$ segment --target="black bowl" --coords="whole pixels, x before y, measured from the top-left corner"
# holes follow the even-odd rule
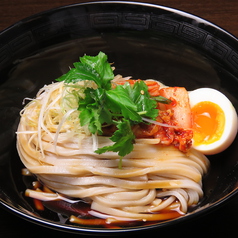
[[[197,206],[191,209],[187,215],[177,219],[143,227],[131,227],[123,229],[109,229],[89,228],[77,225],[70,225],[62,221],[55,212],[51,211],[42,214],[35,210],[30,201],[23,196],[27,181],[22,177],[21,172],[23,166],[20,161],[16,149],[15,133],[19,118],[19,113],[22,108],[22,102],[25,97],[34,97],[37,91],[45,84],[51,83],[55,79],[67,71],[69,66],[84,54],[95,55],[101,50],[109,56],[109,60],[115,62],[116,72],[125,76],[131,75],[135,78],[153,78],[172,86],[185,86],[189,91],[201,87],[210,87],[215,88],[224,93],[238,110],[238,40],[234,37],[220,28],[198,17],[173,9],[149,4],[125,2],[97,2],[93,3],[79,4],[54,9],[25,19],[0,33],[0,105],[1,121],[0,140],[1,144],[0,153],[0,202],[2,206],[28,220],[41,225],[70,232],[100,235],[125,233],[166,227],[185,222],[200,215],[206,214],[238,194],[237,186],[238,180],[238,138],[226,151],[214,156],[210,156],[211,166],[209,173],[204,179],[204,190],[205,196]]]

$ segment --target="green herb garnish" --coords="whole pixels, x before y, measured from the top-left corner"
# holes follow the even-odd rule
[[[110,151],[117,152],[121,158],[132,152],[135,136],[132,130],[133,125],[143,122],[143,117],[144,117],[154,120],[158,115],[158,109],[156,109],[157,101],[164,103],[169,103],[168,99],[161,97],[152,98],[149,94],[147,85],[142,81],[138,81],[133,85],[126,83],[123,85],[117,85],[114,89],[111,82],[114,77],[113,70],[107,60],[107,56],[102,51],[96,56],[86,56],[80,57],[80,62],[74,63],[74,68],[72,68],[64,75],[57,79],[57,81],[63,81],[67,84],[75,83],[86,80],[93,81],[97,86],[96,88],[86,87],[84,91],[85,98],[80,98],[78,108],[80,112],[79,118],[81,126],[88,126],[89,131],[93,134],[103,135],[102,127],[105,125],[114,125],[118,128],[110,138],[114,143],[113,145],[100,148],[95,151],[96,153],[101,154]]]

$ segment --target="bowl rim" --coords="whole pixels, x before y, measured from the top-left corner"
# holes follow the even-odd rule
[[[131,1],[125,0],[127,1],[120,1],[104,0],[101,0],[97,1],[92,1],[76,3],[56,7],[36,13],[32,15],[19,20],[1,31],[0,30],[0,35],[9,30],[15,27],[20,24],[23,24],[28,21],[35,19],[36,17],[51,13],[55,11],[61,10],[74,7],[81,6],[100,4],[116,4],[135,5],[149,7],[156,8],[164,10],[173,12],[188,18],[192,18],[200,23],[205,23],[205,24],[213,27],[223,32],[236,40],[238,40],[238,35],[237,37],[233,34],[221,27],[203,18],[191,13],[184,11],[183,10],[158,4],[152,3],[143,2]]]
[[[237,188],[216,202],[197,210],[194,212],[186,214],[187,215],[172,220],[156,223],[152,225],[124,228],[116,229],[94,228],[83,227],[66,224],[64,224],[57,222],[48,220],[44,218],[35,216],[36,215],[31,215],[29,211],[23,212],[22,210],[13,206],[6,201],[0,198],[0,206],[6,210],[23,219],[38,225],[60,231],[79,234],[96,235],[119,235],[127,233],[141,232],[149,230],[153,230],[167,227],[168,225],[171,227],[176,225],[182,222],[190,221],[205,215],[204,213],[209,214],[217,208],[223,206],[233,198],[236,196],[238,197],[238,186]]]
[[[171,220],[154,224],[154,225],[133,227],[118,229],[92,228],[70,225],[48,220],[47,219],[30,214],[30,212],[23,208],[22,210],[16,207],[4,200],[0,196],[0,203],[1,207],[26,220],[39,225],[53,229],[62,231],[67,232],[80,234],[103,235],[112,235],[128,233],[141,231],[148,230],[157,229],[168,226],[168,224],[172,226],[185,221],[199,217],[212,211],[216,208],[227,203],[231,198],[238,195],[238,187],[237,187],[224,197],[217,201],[202,208],[188,214],[184,216]],[[238,44],[238,40],[235,36],[224,29],[211,22],[193,14],[177,9],[170,7],[160,5],[156,4],[132,1],[94,1],[90,2],[86,2],[78,3],[57,7],[37,13],[23,19],[0,31],[0,36],[13,29],[30,21],[35,19],[40,16],[50,14],[56,11],[71,8],[82,6],[92,5],[99,4],[115,4],[131,5],[142,6],[160,9],[183,16],[187,18],[193,19],[200,23],[204,23],[214,28],[223,33],[227,37],[237,42]]]

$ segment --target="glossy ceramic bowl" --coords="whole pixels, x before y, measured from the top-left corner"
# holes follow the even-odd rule
[[[19,112],[22,108],[22,102],[25,97],[34,97],[37,91],[45,84],[51,83],[56,78],[67,71],[69,66],[84,54],[95,55],[100,51],[105,52],[116,65],[116,72],[126,76],[131,75],[135,78],[152,78],[163,82],[168,85],[185,86],[189,91],[201,87],[211,87],[217,89],[226,95],[238,110],[238,43],[237,39],[220,28],[198,17],[173,9],[149,4],[125,2],[97,2],[95,3],[78,4],[55,9],[30,17],[19,22],[0,33],[0,116],[0,145],[0,201],[1,205],[23,218],[41,225],[70,232],[99,235],[121,234],[170,226],[184,222],[205,214],[227,201],[238,193],[238,139],[225,151],[218,155],[210,156],[211,166],[209,173],[204,179],[204,190],[205,196],[199,204],[191,209],[188,214],[175,220],[162,222],[148,226],[130,227],[123,229],[107,229],[91,228],[65,223],[52,210],[45,213],[39,213],[23,195],[27,183],[21,175],[22,166],[17,153],[15,143],[15,133],[19,118]]]

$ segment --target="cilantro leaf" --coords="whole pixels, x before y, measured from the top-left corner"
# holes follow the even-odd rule
[[[122,85],[118,85],[115,89],[106,91],[107,100],[106,101],[107,105],[111,110],[112,112],[117,113],[121,113],[121,116],[127,119],[138,122],[141,122],[142,120],[141,116],[137,113],[137,105],[131,100],[130,96],[123,86]]]
[[[63,81],[68,84],[69,83],[75,83],[79,81],[88,80],[96,81],[98,76],[97,75],[97,74],[88,68],[87,68],[83,66],[80,68],[73,68],[65,74],[61,76],[61,77],[56,80],[59,81]]]
[[[85,55],[84,57],[80,57],[80,61],[81,61],[83,65],[87,66],[95,70],[98,74],[100,76],[101,82],[98,82],[97,85],[106,89],[110,89],[111,87],[111,82],[110,82],[114,77],[114,75],[112,69],[110,65],[107,61],[108,59],[107,55],[102,52],[98,52],[100,53],[96,56],[93,56],[95,57]]]
[[[84,92],[85,94],[85,98],[81,100],[79,100],[79,104],[78,109],[80,112],[79,117],[81,126],[89,125],[88,126],[89,130],[92,134],[96,134],[97,132],[102,135],[102,124],[105,123],[109,124],[112,123],[112,117],[110,111],[106,108],[104,107],[105,103],[105,93],[103,89],[99,88],[98,89],[86,88]]]
[[[91,80],[95,82],[98,86],[107,90],[111,88],[111,82],[110,82],[114,77],[114,75],[112,69],[110,65],[107,61],[107,55],[102,52],[98,52],[100,53],[96,56],[88,56],[86,55],[82,57],[80,57],[80,62],[75,62],[74,64],[74,68],[72,68],[65,74],[57,79],[55,80],[59,81],[63,81],[66,83],[75,83],[79,81],[87,80]]]
[[[83,126],[87,125],[89,130],[92,134],[96,134],[97,132],[102,133],[101,125],[99,122],[99,111],[100,109],[97,102],[90,96],[95,93],[95,90],[90,88],[87,88],[85,91],[85,96],[84,100],[79,100],[79,104],[78,109],[80,112],[79,117],[81,126]]]
[[[118,152],[118,155],[122,157],[123,157],[128,154],[133,150],[133,146],[135,138],[135,136],[131,128],[131,125],[129,120],[124,119],[120,121],[119,121],[117,125],[118,131],[117,129],[110,139],[114,142],[115,142],[113,145],[109,146],[102,147],[95,151],[96,153],[100,154],[104,153],[108,151]]]
[[[138,81],[132,86],[128,83],[124,84],[124,88],[128,91],[129,94],[131,99],[137,107],[137,112],[144,116],[154,119],[158,116],[158,109],[156,109],[156,101],[152,100],[150,96],[148,91],[148,87],[145,83],[144,81]]]
[[[67,84],[75,84],[79,81],[92,81],[97,85],[96,89],[82,85],[83,95],[79,96],[78,109],[80,111],[79,116],[81,126],[87,126],[89,131],[93,134],[103,134],[103,125],[116,125],[117,129],[110,138],[114,144],[97,149],[95,152],[101,154],[110,151],[117,152],[121,158],[128,154],[132,151],[135,138],[132,128],[133,125],[143,122],[142,116],[147,117],[154,120],[158,115],[158,109],[156,109],[157,102],[170,103],[170,100],[162,97],[150,97],[147,85],[142,81],[138,81],[133,85],[126,83],[123,85],[118,85],[113,89],[111,82],[114,77],[113,71],[108,61],[107,55],[101,52],[96,56],[89,56],[85,55],[79,58],[79,62],[74,62],[74,68],[72,68],[64,75],[57,79],[57,81],[63,81]],[[78,84],[77,87],[81,87]]]

